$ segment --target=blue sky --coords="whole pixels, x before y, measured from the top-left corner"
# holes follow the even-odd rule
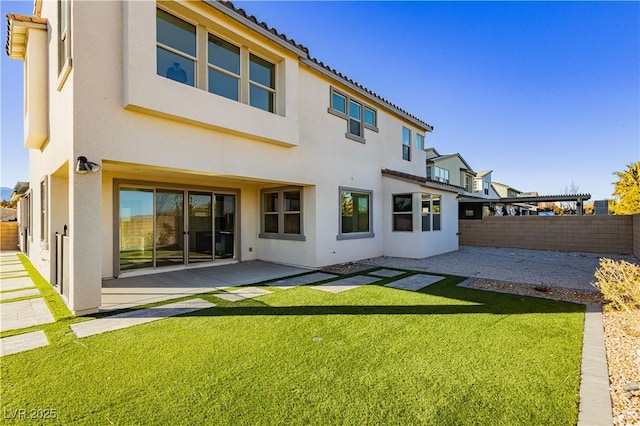
[[[299,2],[245,1],[234,3],[309,48],[313,56],[434,126],[436,130],[427,136],[427,146],[435,146],[440,153],[459,152],[476,171],[492,169],[494,180],[524,191],[555,194],[573,182],[596,199],[609,198],[613,192],[614,172],[640,159],[640,2]],[[22,62],[10,60],[2,54],[2,159],[1,186],[13,186],[17,180],[27,180],[27,151],[22,146]],[[1,11],[31,14],[32,2],[3,2]],[[7,31],[1,31],[3,47]]]

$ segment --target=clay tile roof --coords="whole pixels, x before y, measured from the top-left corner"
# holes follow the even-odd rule
[[[290,44],[294,47],[303,51],[308,54],[309,51],[308,48],[298,43],[292,38],[288,38],[285,34],[281,33],[273,27],[269,27],[265,22],[259,20],[253,15],[249,15],[244,9],[236,7],[231,1],[219,0],[218,3],[225,6],[234,12],[238,14],[248,20],[260,26],[271,33],[277,37]]]
[[[382,169],[382,175],[413,181],[417,183],[424,184],[435,187],[439,187],[445,190],[456,192],[464,191],[465,189],[456,185],[445,183],[425,177],[402,172],[384,168],[386,169]]]
[[[290,44],[294,47],[302,51],[307,55],[307,59],[312,63],[327,71],[345,82],[363,91],[414,121],[422,125],[431,131],[435,128],[423,121],[392,103],[388,100],[358,83],[331,67],[311,56],[307,47],[288,37],[274,28],[270,27],[262,21],[259,21],[255,16],[247,14],[245,10],[241,8],[237,8],[231,1],[223,0],[218,0],[218,3],[225,6],[249,21],[260,26],[282,40]]]

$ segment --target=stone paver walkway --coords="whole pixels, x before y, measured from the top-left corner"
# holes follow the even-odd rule
[[[266,285],[276,288],[283,289],[287,289],[292,288],[303,285],[306,285],[334,278],[337,276],[335,275],[321,272],[317,272],[311,274],[279,280],[274,282],[269,283]]]
[[[361,275],[349,277],[312,287],[314,289],[328,292],[333,293],[338,293],[346,291],[357,288],[364,285],[371,284],[380,280],[381,279],[377,278]]]
[[[243,287],[238,289],[228,291],[224,293],[215,294],[214,296],[225,300],[233,302],[246,299],[260,296],[271,293],[270,291],[262,289],[255,287]]]
[[[387,287],[389,287],[403,290],[416,291],[435,283],[444,279],[444,277],[438,276],[434,276],[421,274],[417,274],[404,278],[394,281],[385,285]]]
[[[40,291],[36,288],[29,289],[15,291],[5,292],[0,293],[0,301],[2,301],[14,299],[31,296],[40,296]]]
[[[405,274],[406,272],[407,271],[402,271],[387,269],[383,269],[375,271],[366,273],[369,275],[388,278],[394,277]]]
[[[3,356],[21,352],[33,349],[40,347],[47,346],[49,343],[44,331],[35,331],[33,332],[27,333],[0,339],[0,356]]]
[[[93,320],[73,324],[69,325],[79,339],[80,338],[142,324],[173,316],[184,314],[212,307],[216,305],[202,299],[197,298],[185,301],[149,308],[137,310]]]
[[[1,313],[0,331],[14,330],[55,322],[55,320],[43,298],[36,298],[27,300],[3,303],[0,307]]]
[[[4,278],[0,279],[0,291],[7,291],[20,289],[25,288],[35,288],[35,284],[33,282],[30,277],[26,276],[27,277],[9,278]]]

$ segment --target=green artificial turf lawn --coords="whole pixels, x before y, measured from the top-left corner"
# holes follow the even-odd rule
[[[371,284],[336,295],[305,287],[283,290],[265,287],[274,293],[234,304],[215,297],[215,293],[197,296],[217,304],[215,308],[80,339],[68,334],[46,347],[1,358],[1,403],[5,418],[16,410],[55,409],[56,419],[42,424],[265,424],[428,424],[565,425],[576,424],[584,309],[581,305],[454,287],[462,278],[452,277],[414,293]]]

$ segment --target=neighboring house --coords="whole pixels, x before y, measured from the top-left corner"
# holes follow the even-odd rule
[[[536,210],[536,207],[530,203],[524,202],[512,202],[500,202],[495,207],[495,211],[497,215],[507,215],[511,216],[520,215],[529,215],[531,212]],[[508,185],[493,181],[492,184],[494,190],[501,199],[510,199],[527,196],[537,196],[537,193],[524,193]]]
[[[46,279],[64,281],[63,298],[75,314],[90,314],[100,308],[102,279],[137,274],[258,259],[308,267],[316,267],[384,255],[420,258],[458,249],[457,186],[425,178],[424,138],[434,128],[310,56],[309,50],[226,2],[146,2],[35,1],[34,17],[8,14],[7,54],[25,64],[25,147],[30,149],[29,235],[25,252]],[[59,234],[66,234],[62,277],[57,267]]]
[[[474,191],[474,181],[476,174],[473,170],[460,154],[456,153],[443,155],[439,154],[435,148],[425,148],[427,158],[426,165],[426,176],[437,181],[450,184],[461,187],[464,191],[465,195],[471,195]]]
[[[30,204],[31,196],[29,190],[29,182],[17,182],[13,190],[11,197],[11,202],[15,203],[16,207],[16,217],[18,224],[18,248],[25,253],[27,252],[27,245],[29,240],[28,235],[29,235],[31,212],[31,202]]]

